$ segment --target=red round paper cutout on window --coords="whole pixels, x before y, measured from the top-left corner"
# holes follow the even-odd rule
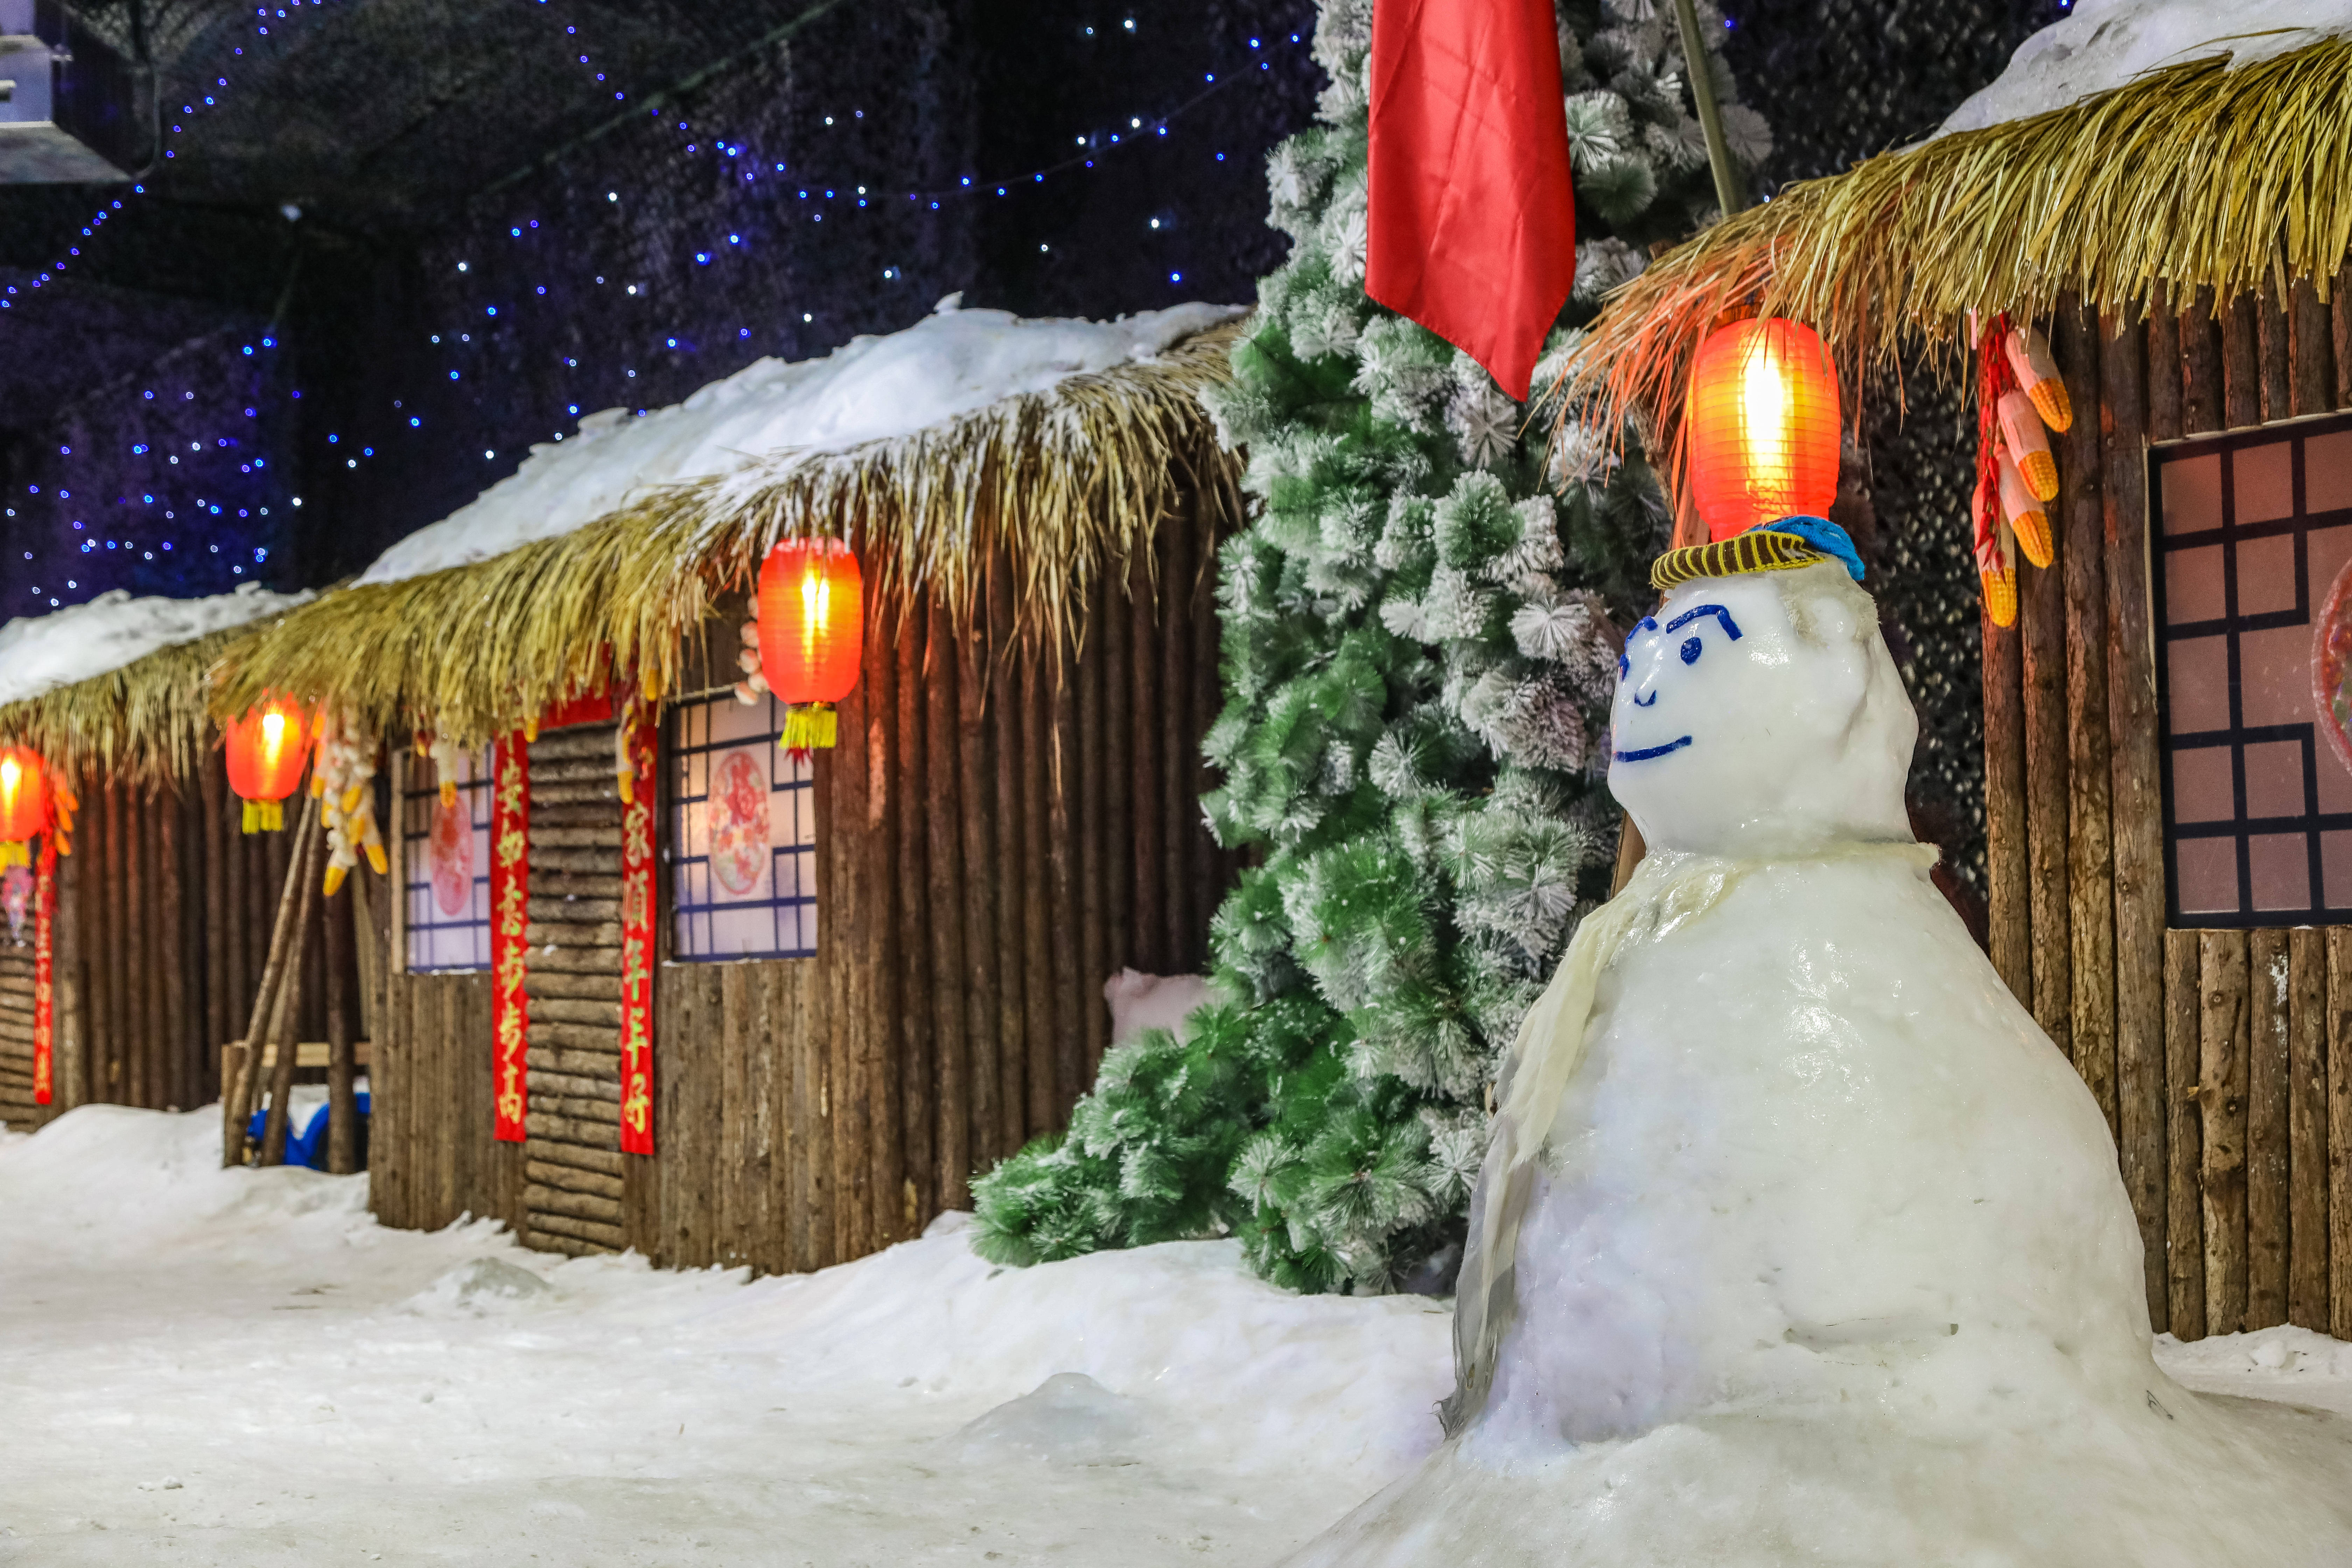
[[[472,906],[475,878],[475,839],[469,809],[464,795],[457,802],[446,805],[434,802],[429,843],[429,859],[436,902],[444,914],[454,917],[466,915]]]
[[[754,894],[761,886],[771,858],[769,807],[770,785],[762,755],[749,748],[726,752],[713,768],[709,801],[709,863],[714,878],[728,895],[740,899]]]
[[[2347,563],[2332,583],[2314,621],[2314,641],[2311,661],[2315,713],[2317,724],[2339,764],[2352,773],[2352,689],[2347,689],[2347,674],[2352,674],[2352,563]]]

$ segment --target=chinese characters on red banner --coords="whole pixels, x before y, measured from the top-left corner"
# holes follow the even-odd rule
[[[621,923],[622,956],[620,1147],[625,1153],[653,1154],[653,1012],[656,729],[650,721],[631,723],[628,746],[633,773],[623,820]]]
[[[54,833],[45,835],[37,864],[33,1074],[34,1100],[39,1105],[52,1104],[54,1015],[52,966],[57,855]]]
[[[528,748],[519,731],[499,737],[494,746],[490,888],[495,1118],[495,1138],[507,1142],[525,1141],[528,1104],[528,999],[526,987],[528,942],[530,774]]]

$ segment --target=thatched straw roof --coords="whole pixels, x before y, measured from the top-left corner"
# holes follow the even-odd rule
[[[2035,317],[2072,292],[2105,309],[2138,312],[2158,279],[2178,292],[2210,287],[2220,299],[2309,276],[2325,294],[2352,240],[2352,39],[2334,38],[2234,68],[2222,57],[2174,65],[2049,112],[1944,136],[1873,158],[1839,175],[1795,184],[1662,258],[1617,292],[1570,364],[1567,400],[1612,427],[1639,410],[1673,435],[1691,355],[1714,320],[1735,301],[1812,324],[1848,378],[1908,347],[1937,353],[1962,342],[1969,309]]]
[[[187,774],[211,737],[205,710],[208,670],[222,650],[258,620],[299,606],[309,595],[279,595],[250,585],[236,593],[200,600],[136,599],[118,591],[44,616],[16,620],[0,628],[0,743],[26,743],[68,772],[91,770],[144,786]]]
[[[730,587],[747,585],[771,543],[786,536],[845,536],[861,553],[870,595],[896,601],[930,592],[967,615],[990,569],[1009,571],[1025,627],[1065,632],[1095,576],[1148,548],[1160,520],[1188,484],[1230,500],[1238,474],[1197,394],[1226,379],[1234,323],[1193,334],[1156,354],[1056,380],[908,434],[814,454],[798,448],[741,454],[730,470],[647,488],[586,524],[467,563],[386,582],[362,579],[227,647],[214,671],[212,712],[231,716],[272,690],[348,706],[363,727],[383,731],[411,721],[463,742],[478,741],[604,681],[610,672],[633,673],[650,696],[676,689],[685,638]]]

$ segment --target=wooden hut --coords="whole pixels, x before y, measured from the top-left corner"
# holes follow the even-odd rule
[[[220,731],[205,718],[205,670],[227,638],[304,599],[250,589],[205,601],[136,599],[119,594],[0,628],[0,744],[28,746],[79,805],[69,834],[46,834],[31,866],[18,869],[24,912],[0,926],[0,1121],[25,1131],[84,1102],[109,1102],[162,1110],[195,1109],[218,1098],[224,1044],[244,1037],[289,867],[289,835],[244,835],[222,762]],[[356,966],[364,951],[350,938],[353,899],[323,901],[300,936],[301,1000],[289,1026],[309,1077],[323,1075],[330,1036],[348,1043],[352,1068],[364,1068],[371,1016]],[[35,990],[46,945],[49,1005],[39,1008]],[[0,871],[0,905],[12,895]]]
[[[2290,1322],[2352,1338],[2352,781],[2314,689],[2323,609],[2352,549],[2352,40],[2305,36],[2286,51],[2231,65],[2229,43],[2054,110],[1948,134],[1783,192],[1659,260],[1615,297],[1573,374],[1583,408],[1602,419],[1646,410],[1673,444],[1692,353],[1727,309],[1751,308],[1816,327],[1853,389],[1896,363],[1979,379],[2000,314],[2045,331],[2073,412],[2071,426],[2053,436],[2060,492],[2047,506],[2055,561],[2017,569],[2015,613],[1989,604],[1982,633],[1990,952],[1997,969],[2075,1067],[2107,1116],[2145,1246],[2152,1323],[2185,1338]]]
[[[1199,743],[1217,704],[1212,552],[1236,511],[1235,468],[1194,393],[1223,374],[1231,313],[1192,308],[1117,324],[1019,322],[993,312],[953,312],[808,366],[758,365],[670,410],[584,420],[585,447],[548,444],[513,477],[359,578],[226,650],[215,708],[235,713],[267,691],[296,691],[389,742],[394,889],[372,1072],[371,1205],[387,1224],[436,1228],[465,1214],[502,1217],[530,1247],[572,1253],[634,1249],[663,1264],[814,1268],[917,1234],[941,1209],[966,1205],[969,1174],[1062,1121],[1108,1043],[1103,983],[1121,969],[1196,971],[1230,867],[1202,825]],[[862,678],[838,709],[838,744],[799,761],[778,747],[784,717],[772,693],[738,689],[751,579],[774,541],[803,535],[847,540],[866,573]],[[909,426],[906,401],[946,412]]]

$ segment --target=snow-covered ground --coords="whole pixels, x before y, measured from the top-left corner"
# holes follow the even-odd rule
[[[1417,1299],[1292,1298],[1249,1279],[1227,1243],[1182,1244],[1006,1272],[973,1258],[954,1228],[824,1274],[746,1282],[740,1273],[652,1271],[635,1259],[565,1260],[523,1251],[484,1223],[426,1235],[378,1228],[364,1214],[362,1181],[301,1171],[219,1172],[216,1118],[89,1107],[32,1137],[0,1136],[0,1564],[497,1563],[600,1564],[1269,1564],[1417,1459],[1436,1437],[1430,1407],[1450,1386],[1445,1306]],[[2168,1371],[2194,1387],[2352,1411],[2352,1348],[2301,1330],[2159,1347]]]
[[[364,1212],[364,1182],[299,1170],[218,1171],[218,1117],[88,1107],[30,1137],[0,1136],[0,1564],[497,1563],[598,1564],[1269,1563],[1410,1465],[1435,1440],[1432,1406],[1450,1384],[1443,1303],[1295,1298],[1250,1279],[1229,1243],[1178,1244],[1018,1272],[974,1258],[949,1219],[929,1237],[820,1275],[745,1281],[741,1272],[656,1272],[635,1258],[566,1260],[521,1250],[488,1223],[423,1235],[378,1227]]]

